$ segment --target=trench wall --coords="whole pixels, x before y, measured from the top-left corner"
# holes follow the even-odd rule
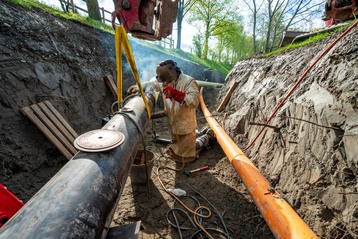
[[[358,29],[356,28],[333,48],[312,70],[281,109],[257,141],[246,153],[277,189],[318,235],[325,238],[335,238],[331,235],[342,235],[337,228],[357,234],[358,200],[357,188],[358,157],[358,45],[356,39]],[[220,115],[226,130],[242,149],[253,139],[261,128],[259,124],[265,123],[275,107],[318,55],[336,38],[338,33],[331,37],[302,48],[286,52],[280,55],[238,62],[229,74],[219,97],[219,103],[235,80],[239,82],[224,110]]]

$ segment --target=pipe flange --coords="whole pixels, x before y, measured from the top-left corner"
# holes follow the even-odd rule
[[[123,133],[116,131],[111,130],[99,129],[100,130],[95,130],[87,132],[81,135],[75,139],[74,143],[74,147],[79,150],[86,152],[98,152],[107,151],[111,149],[115,148],[121,145],[124,141],[125,137]]]

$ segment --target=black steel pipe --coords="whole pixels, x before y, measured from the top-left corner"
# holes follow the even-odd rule
[[[125,141],[118,147],[108,151],[93,153],[79,152],[42,188],[0,229],[0,239],[29,238],[105,238],[115,210],[132,165],[135,155],[142,140],[142,134],[138,131],[143,131],[149,124],[148,117],[142,97],[134,97],[127,102],[121,114],[116,114],[102,129],[118,130],[125,135]],[[148,99],[151,109],[155,103]]]

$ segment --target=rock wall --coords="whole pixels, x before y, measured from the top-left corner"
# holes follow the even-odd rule
[[[273,119],[260,137],[246,153],[267,177],[273,185],[321,238],[356,238],[358,234],[358,186],[357,182],[358,162],[358,45],[357,37],[358,29],[356,28],[343,39],[314,67]],[[324,49],[338,37],[339,32],[324,40],[299,49],[289,51],[276,56],[252,59],[238,62],[227,77],[219,98],[219,103],[235,80],[238,84],[225,109],[220,114],[226,130],[242,149],[246,147],[254,138],[270,115],[294,84]]]

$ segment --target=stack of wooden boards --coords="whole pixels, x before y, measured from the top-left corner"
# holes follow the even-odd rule
[[[73,145],[74,140],[79,136],[74,130],[54,107],[49,101],[44,101],[30,106],[21,108],[21,112],[29,118],[45,135],[60,151],[65,157],[69,160],[78,152]]]

